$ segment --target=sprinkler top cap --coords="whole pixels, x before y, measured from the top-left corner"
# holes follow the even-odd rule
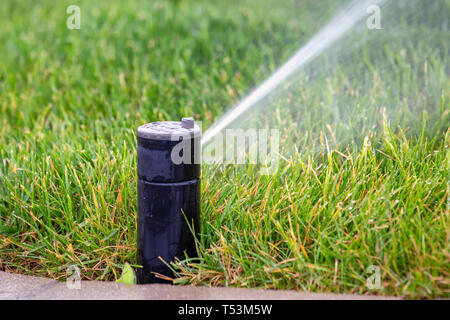
[[[194,124],[194,119],[191,117],[187,118],[182,118],[182,119],[181,123],[183,128],[190,129],[194,128],[195,122]]]
[[[167,121],[153,122],[145,124],[141,126],[137,129],[137,133],[138,137],[146,139],[155,140],[167,140],[176,141],[180,139],[192,138],[196,138],[201,136],[201,130],[199,126],[195,124],[193,118],[183,118],[182,121]]]

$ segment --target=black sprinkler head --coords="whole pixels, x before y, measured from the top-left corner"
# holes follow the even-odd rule
[[[137,253],[138,263],[143,267],[137,271],[138,283],[169,283],[164,277],[174,278],[174,274],[166,264],[173,262],[175,258],[184,259],[186,255],[191,258],[197,256],[194,234],[199,232],[200,196],[200,167],[201,129],[195,124],[193,118],[185,118],[181,121],[152,122],[139,127],[137,131],[138,144],[137,148],[138,158],[137,170],[138,176],[138,220]]]

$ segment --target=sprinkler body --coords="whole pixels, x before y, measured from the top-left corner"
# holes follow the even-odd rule
[[[199,232],[200,194],[200,149],[201,131],[199,127],[195,125],[191,117],[178,122],[172,121],[150,123],[139,127],[137,132],[138,140],[138,179],[137,188],[138,192],[137,245],[137,253],[138,263],[143,267],[137,270],[138,283],[167,283],[171,281],[157,275],[173,278],[174,274],[168,266],[175,258],[184,259],[186,255],[190,258],[197,256],[194,234]]]

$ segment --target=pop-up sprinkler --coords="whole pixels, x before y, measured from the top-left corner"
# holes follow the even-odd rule
[[[186,253],[190,258],[197,256],[193,232],[199,232],[200,196],[200,165],[199,157],[201,145],[201,131],[192,118],[185,118],[180,122],[176,121],[156,122],[149,123],[139,127],[137,131],[138,141],[137,151],[138,155],[137,171],[138,175],[138,222],[137,251],[138,263],[143,266],[138,272],[138,283],[167,283],[164,277],[173,278],[173,273],[167,265],[176,258],[185,259]]]

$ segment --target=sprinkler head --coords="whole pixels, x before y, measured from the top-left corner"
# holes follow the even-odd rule
[[[194,122],[193,118],[183,118],[182,121],[169,121],[149,123],[139,127],[137,131],[138,147],[138,163],[137,167],[138,177],[137,187],[138,191],[138,226],[137,253],[138,263],[143,266],[138,271],[138,283],[168,283],[167,278],[173,278],[174,274],[167,265],[177,259],[184,260],[186,253],[190,258],[197,256],[194,234],[199,231],[200,197],[200,164],[197,160],[200,153],[201,130]]]

